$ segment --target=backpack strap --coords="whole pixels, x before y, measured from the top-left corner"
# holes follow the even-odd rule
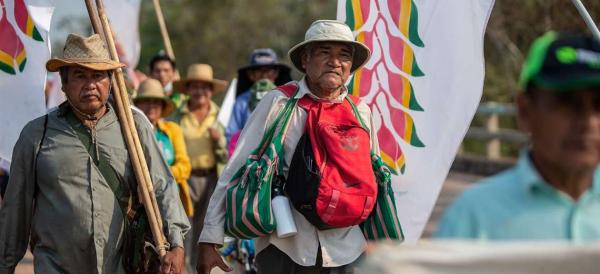
[[[293,97],[293,96],[298,88],[298,85],[294,82],[290,82],[288,83],[277,87],[276,89],[280,91],[285,95],[290,98]]]
[[[286,96],[291,99],[296,93],[298,89],[299,91],[299,86],[294,82],[290,82],[286,84],[278,87],[276,89],[280,91]],[[314,103],[314,101],[308,97],[303,97],[298,100],[298,106],[308,111],[310,108]]]

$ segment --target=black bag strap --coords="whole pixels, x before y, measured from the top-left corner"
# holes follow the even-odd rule
[[[37,174],[38,174],[37,169],[38,161],[38,157],[42,147],[47,131],[48,118],[48,114],[47,113],[44,117],[43,132],[35,153],[34,160],[34,167],[33,171],[34,179],[34,198],[36,197],[38,189]]]

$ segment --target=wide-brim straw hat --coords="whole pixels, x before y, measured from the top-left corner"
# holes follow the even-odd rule
[[[76,34],[69,34],[66,41],[63,52],[63,58],[54,58],[47,61],[46,66],[47,70],[51,72],[57,72],[61,67],[70,66],[81,66],[89,69],[103,71],[112,70],[126,66],[124,64],[111,60],[109,53],[104,42],[98,34],[95,34],[89,37],[83,37]]]
[[[157,80],[153,79],[147,79],[141,82],[137,90],[137,95],[133,99],[134,105],[141,101],[148,100],[160,100],[164,102],[161,117],[165,117],[171,114],[175,108],[174,102],[167,96],[165,96],[163,87],[161,83]]]
[[[345,23],[335,20],[318,20],[313,22],[306,32],[304,41],[296,45],[289,50],[288,55],[296,69],[297,69],[305,74],[305,69],[303,68],[301,59],[303,51],[308,44],[318,42],[338,42],[348,44],[354,48],[354,52],[351,70],[353,72],[363,66],[368,60],[371,54],[369,48],[360,42],[355,41],[352,31]]]
[[[187,83],[194,81],[200,81],[209,83],[213,85],[213,92],[220,92],[224,91],[227,87],[228,82],[223,80],[215,79],[213,76],[213,70],[211,66],[207,64],[193,64],[188,67],[186,78],[173,82],[173,86],[175,90],[179,92],[186,93],[186,87]]]

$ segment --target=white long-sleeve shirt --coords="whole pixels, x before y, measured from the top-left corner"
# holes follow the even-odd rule
[[[277,237],[276,233],[267,236],[261,237],[256,240],[257,253],[272,244],[289,256],[295,263],[305,266],[315,266],[319,245],[321,246],[323,263],[323,267],[336,267],[351,263],[357,259],[366,248],[366,240],[358,226],[325,230],[316,229],[301,213],[292,208],[293,216],[297,227],[298,233],[294,236],[282,239]],[[241,134],[234,153],[219,179],[209,204],[204,223],[204,228],[199,238],[199,242],[223,244],[224,235],[225,205],[226,186],[230,181],[232,177],[242,166],[250,154],[259,144],[266,129],[273,121],[278,113],[288,101],[288,97],[279,91],[275,90],[267,94],[258,105],[250,117]],[[284,143],[285,165],[283,169],[286,175],[298,142],[304,132],[307,115],[304,109],[298,106],[293,113]],[[359,112],[371,134],[371,147],[377,152],[379,151],[376,136],[371,129],[371,112],[368,106],[362,101],[357,106]],[[299,90],[295,98],[310,96],[321,101],[308,88],[304,79],[298,82]],[[348,92],[344,91],[341,95],[331,102],[342,103]]]

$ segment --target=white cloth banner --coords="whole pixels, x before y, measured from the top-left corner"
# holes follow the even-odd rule
[[[419,238],[427,221],[458,148],[469,126],[481,97],[484,77],[483,38],[487,22],[495,0],[338,0],[337,20],[345,21],[354,31],[357,40],[366,44],[372,51],[372,55],[365,67],[355,73],[349,84],[353,94],[360,96],[371,108],[384,162],[398,173],[393,179],[399,216],[407,241],[414,242]]]
[[[235,78],[231,81],[227,90],[222,104],[221,105],[220,110],[217,117],[217,121],[222,125],[226,127],[229,123],[233,111],[233,107],[235,103],[236,92],[237,82],[237,78]]]
[[[139,17],[141,4],[141,0],[105,0],[104,2],[106,13],[115,36],[115,43],[120,61],[126,65],[127,76],[136,89],[139,82],[134,72],[139,60],[141,48],[139,33]]]
[[[66,100],[66,95],[61,89],[61,81],[60,76],[58,72],[52,72],[48,74],[46,85],[46,107],[49,111],[52,108],[57,107]]]
[[[0,135],[0,158],[10,160],[14,145],[24,125],[31,120],[46,113],[44,90],[46,75],[45,63],[50,58],[50,44],[49,33],[51,18],[54,8],[51,1],[43,0],[0,0],[2,7],[0,17],[0,124],[2,128]]]

